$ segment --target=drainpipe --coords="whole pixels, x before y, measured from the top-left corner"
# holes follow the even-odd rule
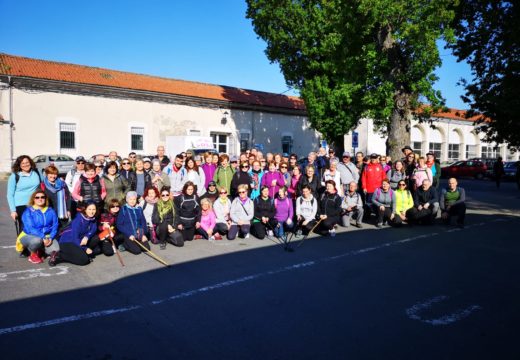
[[[12,80],[10,76],[8,76],[9,94],[9,113],[10,141],[10,151],[11,165],[10,163],[11,166],[14,160],[14,143],[13,138],[14,134],[13,109],[13,87]]]

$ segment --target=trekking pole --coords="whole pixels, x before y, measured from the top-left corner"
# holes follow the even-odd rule
[[[112,234],[110,234],[108,238],[112,245],[113,250],[116,254],[119,260],[119,261],[124,268],[125,265],[123,261],[120,253],[118,249],[116,248],[115,243],[113,239]]]
[[[170,267],[170,264],[169,264],[162,259],[147,248],[138,240],[134,238],[132,241],[136,242],[138,245],[152,257],[164,265],[168,267]]]
[[[278,241],[273,240],[270,236],[266,235],[266,237],[274,243],[279,245],[285,248],[284,246],[284,242],[281,240],[275,235],[275,237]],[[273,233],[274,235],[274,230],[269,223],[268,221],[266,224]],[[253,217],[261,222],[263,221],[260,218],[256,217]]]
[[[301,246],[305,240],[315,229],[321,222],[323,219],[324,218],[320,218],[320,219],[313,227],[308,233],[296,247],[297,248]]]
[[[17,236],[20,234],[20,230],[18,221],[16,220],[14,220],[15,227]]]

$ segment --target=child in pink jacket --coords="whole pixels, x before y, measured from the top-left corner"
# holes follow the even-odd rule
[[[202,238],[211,240],[215,240],[214,235],[214,231],[216,224],[216,217],[215,213],[212,208],[212,203],[208,198],[204,198],[200,201],[202,212],[201,210],[201,214],[200,227],[196,228],[196,232],[195,239],[202,239]]]

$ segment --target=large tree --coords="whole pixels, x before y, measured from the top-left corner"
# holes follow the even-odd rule
[[[468,118],[477,115],[479,122],[479,129],[486,133],[486,140],[498,143],[508,142],[512,147],[520,148],[520,98],[519,94],[520,82],[520,50],[518,44],[520,37],[520,21],[518,5],[511,1],[487,0],[461,0],[461,6],[458,7],[455,30],[457,41],[451,46],[459,59],[467,61],[472,68],[473,79],[463,79],[466,90],[463,100],[470,105],[470,109],[467,113]]]
[[[342,135],[356,126],[361,117],[368,116],[374,119],[377,128],[388,135],[387,152],[395,158],[400,157],[400,148],[410,143],[410,118],[419,108],[419,100],[428,102],[431,106],[422,115],[427,115],[443,106],[443,98],[432,86],[436,79],[433,71],[441,62],[436,42],[441,36],[450,41],[451,35],[448,25],[454,18],[453,7],[455,0],[248,0],[247,16],[252,19],[255,31],[267,44],[266,53],[270,61],[279,63],[288,85],[299,90],[306,105],[311,124],[328,139],[342,146]]]

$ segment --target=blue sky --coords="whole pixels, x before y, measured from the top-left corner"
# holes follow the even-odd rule
[[[160,1],[108,0],[72,1],[0,0],[0,52],[16,55],[113,69],[180,79],[232,86],[277,93],[295,94],[287,88],[277,65],[269,63],[264,53],[265,43],[257,38],[250,21],[245,18],[246,5],[244,0],[201,0],[197,1],[181,0]],[[465,64],[456,63],[449,50],[440,49],[444,63],[437,73],[440,79],[436,87],[442,91],[449,107],[462,109],[466,107],[460,98],[463,89],[455,84],[462,77],[470,77],[469,67]]]

